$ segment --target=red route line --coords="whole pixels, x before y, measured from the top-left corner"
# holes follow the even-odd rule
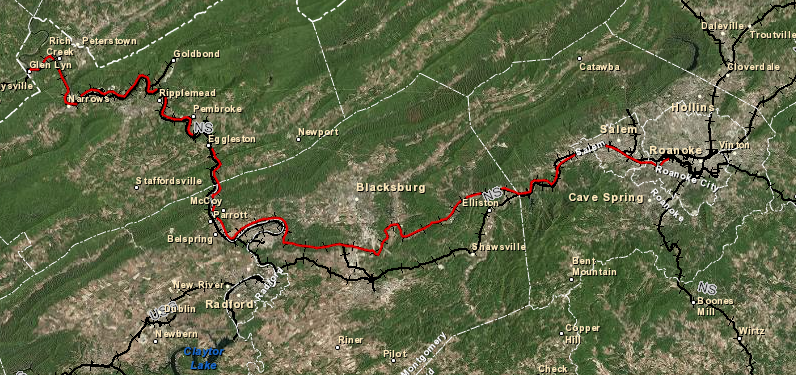
[[[546,179],[535,179],[529,182],[529,190],[524,192],[518,192],[512,189],[506,187],[502,187],[501,190],[508,191],[521,196],[528,195],[532,194],[533,190],[533,186],[537,183],[544,182],[551,186],[556,184],[560,174],[560,168],[562,164],[570,160],[576,156],[576,154],[571,154],[556,165],[555,174],[554,178],[552,182]]]
[[[653,161],[640,161],[628,155],[619,149],[611,145],[606,145],[606,147],[618,152],[627,158],[641,165],[645,164],[649,164],[655,166],[657,164]]]
[[[381,241],[378,250],[359,246],[351,244],[337,243],[319,246],[295,243],[287,240],[287,236],[289,232],[286,220],[277,216],[258,219],[248,223],[239,229],[231,236],[228,232],[221,218],[215,218],[221,226],[225,236],[231,241],[236,240],[241,233],[258,223],[277,220],[284,224],[284,233],[282,237],[282,244],[304,248],[320,250],[339,246],[361,250],[379,256],[390,237],[389,230],[394,227],[398,229],[398,234],[403,238],[408,238],[429,228],[434,225],[448,221],[454,214],[463,201],[461,198],[452,208],[447,216],[431,222],[424,226],[405,235],[402,226],[398,223],[392,223],[384,229],[385,238]],[[145,90],[147,94],[157,93],[158,89],[152,89],[150,78],[143,74],[139,74],[136,80],[123,95],[113,90],[104,91],[94,88],[84,91],[79,97],[83,97],[90,93],[95,93],[101,96],[113,95],[118,98],[125,99],[143,78],[147,84]],[[521,192],[516,191],[507,187],[501,187],[501,190],[523,196],[532,194],[534,185],[541,183],[545,183],[550,186],[555,186],[560,176],[560,167],[566,162],[574,158],[577,154],[571,154],[559,162],[555,168],[555,175],[552,181],[545,179],[535,179],[529,182],[529,190]],[[167,119],[180,122],[187,121],[186,130],[190,137],[195,137],[190,128],[192,121],[192,116],[174,117],[165,114],[168,98],[164,96],[162,100],[163,104],[160,111],[160,115]],[[210,147],[211,154],[217,165],[212,171],[212,176],[215,182],[216,190],[210,195],[212,200],[221,192],[221,186],[216,174],[222,165],[217,156],[215,149]],[[69,102],[67,98],[70,92],[70,88],[61,70],[57,69],[66,90],[63,98],[66,105],[77,106],[78,102]],[[658,165],[653,161],[640,161],[628,155],[619,149],[611,145],[604,146],[619,153],[627,158],[641,165],[647,164]],[[463,199],[470,199],[482,195],[481,191],[467,196]],[[42,62],[46,62],[50,59],[56,59],[50,54]],[[30,72],[42,70],[38,68],[30,68]],[[661,165],[669,160],[668,157],[659,164]],[[216,211],[216,206],[212,205],[212,211]]]

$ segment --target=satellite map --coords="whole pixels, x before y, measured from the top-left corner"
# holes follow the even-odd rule
[[[0,286],[0,375],[381,374],[599,374],[796,374],[796,279],[789,276],[796,257],[796,46],[796,1],[634,0],[0,0]]]

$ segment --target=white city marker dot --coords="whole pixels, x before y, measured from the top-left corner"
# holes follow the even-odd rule
[[[301,138],[300,137],[296,137],[296,141],[299,142],[301,141]]]
[[[139,188],[139,186],[137,185],[133,188],[136,190],[140,189]]]
[[[574,281],[574,278],[570,277],[569,281],[572,282]]]
[[[338,345],[336,345],[335,349],[338,350],[340,349],[340,346]]]

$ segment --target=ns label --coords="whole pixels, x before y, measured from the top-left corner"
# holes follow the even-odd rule
[[[490,201],[498,198],[502,196],[503,194],[501,189],[499,185],[495,187],[487,190],[482,193],[482,195],[484,199]]]
[[[711,284],[700,281],[698,285],[698,287],[697,291],[701,293],[707,294],[712,296],[717,294],[717,287],[715,284]]]
[[[205,134],[212,134],[214,131],[214,126],[212,122],[206,121],[208,122],[194,122],[192,126],[192,131],[195,135],[200,133]]]

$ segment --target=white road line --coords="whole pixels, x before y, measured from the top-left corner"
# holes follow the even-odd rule
[[[45,267],[23,281],[15,288],[4,296],[0,297],[0,301],[12,295],[34,277],[40,274],[67,256],[73,248],[101,235],[118,231],[143,221],[158,214],[173,204],[190,198],[207,190],[215,187],[217,185],[213,185],[200,190],[190,195],[171,202],[165,205],[157,211],[139,219],[128,223],[118,228],[104,231],[94,235],[72,245],[63,255],[52,262]],[[304,152],[312,148],[327,136],[321,136],[305,149],[303,149],[295,155],[271,165],[243,172],[239,174],[223,180],[219,180],[219,184],[236,179],[246,174],[260,171],[271,168],[293,159]],[[402,92],[416,82],[417,77],[408,84],[397,91],[385,97],[373,104],[365,108],[358,110],[340,121],[332,128],[335,129],[353,116],[360,112],[368,110]]]
[[[491,153],[474,129],[472,125],[469,96],[468,94],[467,98],[468,112],[468,121],[470,125],[470,128],[498,168],[504,176],[511,187],[516,191],[516,188],[492,155]],[[526,247],[524,252],[525,258],[526,271],[529,285],[528,290],[528,303],[530,306],[531,300],[531,284],[527,254],[527,249],[524,218],[523,212],[522,197],[520,197],[520,211],[523,239],[523,243]]]
[[[496,161],[489,150],[485,145],[478,134],[476,132],[472,126],[471,124],[470,127],[473,133],[482,145],[484,149],[485,149],[487,153],[512,187],[512,189],[516,191],[516,189],[511,181],[500,166]]]
[[[317,38],[322,55],[334,90],[342,115],[345,116],[345,113],[342,106],[337,89],[336,88],[333,77],[326,58],[325,53],[315,26],[315,22],[312,22],[313,29]]]
[[[580,344],[580,342],[570,351],[569,358],[570,362],[575,368],[574,374],[578,374],[578,366],[574,361],[572,358],[572,354],[579,348]],[[572,313],[571,308],[571,301],[569,297],[569,295],[568,295],[564,297],[567,301],[567,310],[570,314],[575,320],[576,321],[572,324],[577,327],[578,321],[578,320],[576,316]],[[579,331],[575,333],[576,337],[580,337]]]
[[[509,184],[512,188],[512,189],[516,191],[516,189],[511,180],[507,176],[503,170],[484,143],[474,129],[472,125],[472,122],[470,118],[470,110],[469,97],[467,97],[468,113],[468,118],[470,125],[470,127],[473,133],[482,145],[485,150],[490,157],[503,175],[506,179]]]
[[[31,265],[26,261],[21,252],[22,251],[18,251],[18,254],[20,257],[29,268],[35,273],[35,271]]]
[[[494,78],[507,72],[512,66],[516,64],[533,62],[550,61],[565,50],[569,48],[573,45],[580,41],[604,24],[607,26],[607,23],[620,8],[626,4],[627,0],[626,0],[616,8],[611,14],[606,21],[596,26],[591,30],[582,35],[582,36],[554,54],[550,57],[541,59],[521,60],[516,61],[512,62],[510,66],[503,71],[495,74],[490,77],[486,80],[482,82],[473,89],[471,93],[467,95],[468,97],[473,95],[477,89]]]
[[[551,58],[554,58],[559,54],[573,45],[580,41],[593,32],[599,28],[602,24],[595,26],[594,28],[583,35],[578,39],[574,41],[559,51],[554,54]],[[608,19],[603,23],[607,25]],[[610,17],[609,15],[609,19],[610,21]]]
[[[468,98],[473,95],[474,92],[483,85],[485,84],[494,78],[507,72],[513,66],[513,62],[511,66],[510,64],[506,69],[499,73],[494,74],[486,80],[482,82],[473,88],[473,90],[467,96]],[[534,61],[538,61],[536,60],[531,60]]]
[[[645,49],[635,44],[624,39],[613,32],[608,25],[606,20],[605,25],[613,36],[655,57],[667,63],[712,86],[732,97],[758,110],[758,107],[738,97],[716,85],[705,79],[675,64]],[[768,122],[762,114],[763,113],[759,113],[761,117],[763,117],[764,121]]]
[[[455,337],[466,333],[473,330],[500,320],[505,318],[518,312],[530,307],[530,305],[526,305],[524,306],[519,308],[495,319],[489,320],[485,322],[465,330],[454,335],[451,337]]]
[[[24,235],[26,240],[27,240],[28,244],[26,247],[21,250],[18,251],[18,254],[20,257],[31,270],[35,272],[35,271],[25,259],[22,254],[22,252],[23,252],[32,246],[32,243],[28,236],[26,232],[22,232],[9,241],[4,240],[1,235],[0,237],[0,241],[2,241],[5,245],[10,247],[10,244],[13,243],[19,238]]]
[[[796,102],[792,103],[783,109],[776,113],[774,117],[772,117],[771,122],[772,124],[775,117],[776,118],[780,114],[785,111],[789,109],[791,107],[795,105],[796,105]]]
[[[175,203],[182,201],[198,194],[205,190],[209,189],[210,187],[196,192],[190,195],[167,204],[157,211],[138,220],[130,222],[120,227],[104,231],[82,240],[72,245],[63,255],[52,262],[20,283],[15,289],[0,298],[0,301],[10,296],[22,287],[26,283],[34,277],[45,271],[49,268],[68,255],[71,251],[75,247],[107,233],[111,233],[125,229],[129,226],[138,223],[159,213],[168,207]]]
[[[318,22],[319,21],[328,14],[332,13],[333,12],[345,3],[348,0],[342,0],[338,5],[334,7],[330,10],[324,12],[322,16],[316,19],[310,19],[306,14],[301,11],[299,6],[299,2],[300,1],[296,0],[296,8],[298,13],[299,13],[309,21],[312,23]]]
[[[341,112],[345,115],[332,77],[331,72],[322,47],[317,31],[315,27],[314,22],[320,21],[322,17],[316,20],[312,20],[303,13],[300,10],[298,6],[298,0],[297,1],[297,11],[300,13],[311,22],[320,46],[328,71],[332,80],[333,87],[339,103],[341,108]],[[438,354],[450,340],[459,335],[499,320],[503,318],[516,313],[526,308],[531,306],[529,301],[529,304],[523,307],[513,311],[505,315],[487,322],[483,323],[459,333],[450,338],[437,352]],[[234,179],[247,173],[255,172],[261,170],[275,166],[292,159],[296,157],[307,150],[312,147],[320,141],[319,137],[313,144],[306,148],[302,150],[296,155],[284,160],[270,166],[265,167],[249,171],[244,172],[240,174],[227,179],[222,181],[228,181]],[[369,109],[385,100],[386,100],[404,90],[414,83],[416,81],[417,77],[412,81],[407,86],[393,94],[380,100],[372,105],[368,107],[355,112],[351,115],[345,118],[335,126],[335,128],[351,117],[355,114],[365,110]],[[675,66],[704,81],[708,83],[711,83],[695,75],[666,60],[661,58],[654,54],[623,39],[612,32],[606,21],[604,24],[607,26],[611,34],[624,41],[660,59],[665,61],[670,64]],[[469,105],[469,96],[473,94],[477,89],[490,80],[494,78],[499,75],[503,74],[509,70],[512,67],[510,66],[502,72],[496,74],[491,77],[474,88],[470,95],[467,95],[468,99],[468,117],[471,123],[471,117]],[[506,179],[511,185],[511,181],[508,178],[503,170],[502,170],[493,157],[471,125],[471,129],[476,136],[489,154],[490,156],[501,171]],[[573,45],[578,41],[584,38],[590,33],[596,30],[599,26],[599,25],[593,29],[585,34],[579,39],[576,41],[571,43],[563,49],[559,51],[552,56],[554,57]],[[577,284],[576,286],[572,288],[564,295],[554,296],[550,303],[546,306],[538,309],[546,308],[551,305],[553,301],[557,297],[565,297],[569,302],[569,295],[572,289],[577,288]],[[153,216],[161,211],[173,203],[189,198],[187,197],[178,200],[170,203],[165,206],[160,210],[141,219],[134,223],[140,222],[149,217]],[[422,73],[418,74],[423,76],[436,82],[460,94],[461,95],[465,96],[456,90],[433,79]],[[548,61],[552,59],[552,57],[547,59],[532,60],[516,61],[511,64],[528,62],[543,61]],[[84,240],[72,246],[73,247],[90,239],[97,236],[110,232],[115,230],[109,230],[111,231],[106,231]],[[718,88],[729,95],[734,97],[738,99],[746,104],[756,108],[755,106],[748,103],[739,98],[736,97],[731,94],[720,88]],[[520,201],[521,213],[521,219],[523,222],[523,235],[525,239],[524,226],[524,216],[522,213],[522,201]],[[338,6],[329,11],[325,12],[324,15],[332,12],[338,7],[345,3],[345,0],[343,0]],[[611,17],[617,12],[619,8],[626,4],[623,2],[611,15]],[[124,59],[125,58],[114,60],[114,61],[102,67],[106,66]],[[178,27],[166,34],[168,35],[180,28]],[[193,16],[194,18],[200,14],[206,13],[204,12],[200,12]],[[527,251],[526,254],[526,269],[528,269],[527,256]],[[614,259],[618,259],[622,257],[612,258],[606,261],[606,262]],[[736,228],[736,242],[737,240],[737,233],[738,225]],[[129,223],[122,228],[124,228],[133,223]],[[657,254],[653,253],[656,257],[656,262],[657,264]],[[32,96],[30,97],[34,96],[40,92],[40,90]],[[530,277],[528,272],[528,278],[530,284]],[[199,192],[190,195],[192,196],[198,194]],[[9,295],[7,295],[1,298],[0,299],[1,300]],[[530,300],[530,288],[529,290],[529,298]],[[537,310],[537,308],[533,307],[533,310]],[[664,274],[665,276],[665,269],[663,269]],[[729,245],[732,245],[728,243],[725,247]],[[216,5],[218,1],[217,2],[212,5]],[[145,47],[140,50],[146,49]],[[634,252],[638,251],[637,248]],[[647,252],[653,252],[651,250]],[[213,6],[211,5],[208,9]],[[183,22],[183,27],[185,24]],[[5,118],[7,118],[11,115],[10,115]],[[656,264],[656,268],[658,268]],[[1,361],[0,365],[2,365]],[[571,353],[570,358],[571,360]]]
[[[95,57],[91,52],[90,48],[85,46],[80,45],[75,42],[76,39],[71,37],[63,31],[61,27],[49,20],[49,22],[63,33],[67,37],[73,41],[73,46],[81,49],[85,49],[94,62],[95,66],[100,69],[104,68],[110,65],[123,60],[128,57],[137,54],[145,49],[149,46],[154,44],[174,32],[190,23],[200,15],[206,14],[208,10],[225,0],[219,0],[206,8],[206,10],[195,13],[189,20],[176,27],[164,35],[153,40],[138,50],[129,54],[129,55],[122,58],[116,59],[108,63],[100,65]],[[44,22],[44,20],[34,17],[35,19]]]
[[[73,248],[103,234],[108,233],[114,232],[140,222],[159,213],[169,206],[177,202],[184,200],[201,192],[210,188],[209,186],[207,189],[204,189],[183,198],[173,201],[169,203],[164,206],[159,210],[136,221],[128,223],[121,227],[114,229],[105,231],[94,235],[74,244],[60,257],[46,266],[46,267],[40,270],[30,277],[21,282],[15,289],[0,298],[0,301],[8,297],[18,290],[27,282],[32,278],[41,273],[45,271],[52,266],[69,254]],[[239,174],[224,180],[218,182],[219,183],[232,180],[246,174],[256,172],[270,168],[280,164],[291,160],[297,157],[297,156],[313,147],[316,144],[321,141],[324,137],[320,137],[313,143],[308,147],[301,150],[298,154],[269,166],[243,172]],[[390,95],[365,108],[356,111],[350,115],[341,120],[334,128],[337,128],[341,124],[354,115],[360,112],[370,109],[384,101],[399,93],[403,91],[416,82],[417,78],[416,76],[411,82],[401,89]],[[325,62],[325,55],[322,48],[314,23],[310,20],[313,25],[313,29],[314,29],[320,45],[321,45],[321,51],[324,56]],[[118,59],[111,62],[100,67],[101,68],[105,67],[116,62],[120,61],[122,59]],[[202,11],[195,14],[193,18],[196,18],[198,15],[206,13],[206,11]],[[486,147],[477,135],[471,125],[471,129],[481,142],[484,147]],[[165,34],[168,35],[180,28],[178,27]],[[85,47],[93,59],[95,58],[91,53],[89,48]],[[501,169],[501,171],[506,179],[511,184],[509,179]],[[468,100],[468,118],[470,117],[469,104],[469,97]],[[7,115],[6,119],[12,115],[16,110],[15,108],[11,114]],[[62,31],[65,35],[74,41],[74,38],[69,37],[66,33]],[[328,62],[327,64],[327,69],[330,73],[330,79],[331,77],[331,73],[328,67]],[[29,38],[30,34],[30,29],[29,34],[26,38],[25,41]],[[346,1],[342,1],[338,6],[343,4]],[[538,61],[544,61],[550,59],[542,59]],[[35,94],[30,96],[34,96],[40,92],[40,90]],[[21,62],[20,63],[23,69],[25,69]],[[184,22],[180,27],[184,26],[185,24]],[[529,60],[526,62],[534,61],[536,60]],[[515,63],[525,62],[523,61],[519,61]],[[426,78],[431,78],[427,76],[423,74]],[[337,94],[336,87],[334,92]],[[40,1],[39,6],[42,5]],[[38,13],[38,6],[36,11]],[[493,75],[490,79],[495,77]],[[30,20],[29,22],[29,28],[30,26]],[[0,120],[0,124],[1,122],[4,120]],[[222,1],[224,0],[220,0],[219,3]],[[620,7],[625,4],[623,3]],[[21,45],[20,49],[23,47]],[[486,151],[489,153],[489,150]],[[339,103],[339,96],[338,101]],[[298,6],[298,0],[297,3]],[[34,16],[35,19],[35,13]],[[24,47],[24,41],[23,44]],[[342,106],[341,109],[342,112]]]
[[[125,229],[129,226],[140,222],[161,212],[168,207],[173,204],[186,199],[208,189],[203,189],[191,195],[169,203],[164,206],[159,210],[136,221],[128,223],[121,227],[96,234],[72,245],[63,255],[48,265],[44,268],[22,282],[12,291],[0,298],[0,301],[8,297],[21,288],[24,284],[37,275],[43,272],[68,255],[73,248],[103,234],[115,232],[121,229]],[[325,137],[321,137],[308,147],[300,151],[298,154],[286,159],[272,165],[248,171],[242,173],[219,182],[229,181],[246,174],[263,170],[280,164],[287,161],[291,160],[312,147]],[[336,128],[345,121],[357,113],[370,109],[382,102],[403,91],[417,81],[417,76],[408,85],[392,94],[365,108],[359,110],[341,120],[334,128]],[[334,82],[331,73],[327,60],[314,23],[315,21],[310,20],[313,25],[314,30],[320,46],[323,57],[332,81],[333,87],[338,100],[338,104],[340,104],[341,112],[344,114]],[[494,161],[494,158],[484,144],[471,125],[471,129]],[[122,60],[123,59],[117,59],[98,68],[104,68],[107,66]],[[535,60],[519,61],[514,63],[530,62],[533,61],[545,61],[551,59],[543,59],[539,60]],[[511,185],[511,182],[498,164],[500,171]],[[87,51],[94,60],[97,65],[96,60],[91,53],[89,48],[85,47]],[[179,29],[178,27],[166,33],[166,36]],[[207,13],[206,11],[195,13],[194,18],[201,14]],[[424,74],[419,74],[438,83],[441,83],[431,78]],[[468,97],[455,90],[443,84],[442,85],[447,87],[463,96]],[[468,100],[468,118],[471,117],[469,106],[469,97]],[[346,1],[342,1],[338,6],[342,5]],[[498,75],[493,75],[490,79],[491,79]],[[31,97],[39,93],[40,89],[36,94],[30,96]],[[185,26],[184,22],[180,27]],[[508,68],[502,72],[508,71]],[[147,47],[143,47],[140,51]],[[10,117],[10,113],[6,118]],[[70,39],[74,40],[71,36]],[[17,110],[15,109],[12,114]],[[69,36],[64,32],[65,35]],[[307,16],[302,13],[302,15]],[[482,84],[477,87],[480,87],[483,83]]]
[[[15,59],[22,69],[24,74],[30,79],[31,83],[37,90],[37,92],[23,99],[19,106],[6,115],[3,120],[0,120],[0,124],[1,124],[10,117],[29,99],[41,92],[41,90],[33,79],[28,70],[25,66],[19,59],[19,55],[24,46],[26,42],[29,38],[32,33],[31,28],[31,22],[35,19],[41,22],[45,22],[46,21],[35,16],[38,12],[43,0],[41,0],[28,22],[28,32],[19,49],[15,56]],[[26,8],[26,12],[30,13]]]
[[[100,66],[95,57],[91,52],[90,48],[79,44],[75,42],[76,39],[67,34],[60,26],[47,19],[42,19],[35,16],[38,12],[39,8],[42,4],[41,0],[37,7],[36,12],[32,14],[17,1],[18,4],[23,7],[27,13],[31,15],[31,18],[28,23],[29,32],[19,49],[21,51],[31,34],[30,27],[30,22],[34,19],[41,22],[48,22],[57,28],[61,33],[72,41],[72,46],[81,49],[85,49],[93,61],[96,68],[102,69],[110,65],[121,61],[144,50],[158,41],[162,40],[164,36],[167,36],[180,28],[193,21],[199,14],[204,14],[208,11],[202,11],[194,14],[192,19],[187,22],[183,22],[180,26],[176,27],[164,35],[160,37],[136,51],[122,58],[116,59]],[[34,94],[24,99],[23,103],[42,91],[38,87],[38,86],[29,74],[27,74],[27,69],[24,65],[18,58],[19,52],[16,53],[17,61],[38,91]],[[9,118],[16,110],[16,108],[2,120],[0,120],[0,124]],[[208,9],[225,0],[219,0],[207,8]]]
[[[460,95],[467,97],[467,96],[449,86],[442,83],[433,78],[432,78],[427,75],[423,73],[418,73],[421,75],[439,84],[455,92]]]

